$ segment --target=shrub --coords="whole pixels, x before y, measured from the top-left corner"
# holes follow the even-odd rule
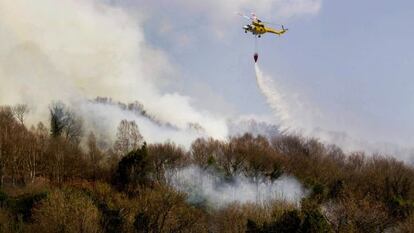
[[[189,205],[185,201],[185,195],[182,194],[168,188],[161,187],[151,190],[147,190],[139,195],[138,201],[139,205],[138,210],[135,216],[134,227],[137,232],[152,232],[156,233],[179,232],[205,232],[208,230],[205,226],[203,213],[199,210]]]
[[[332,230],[329,224],[325,218],[318,209],[309,209],[311,210],[306,210],[304,213],[304,219],[301,228],[301,233],[325,233],[332,232]]]
[[[28,221],[31,218],[32,214],[32,208],[48,196],[48,192],[41,192],[39,193],[32,193],[34,194],[29,193],[13,198],[9,198],[7,202],[7,206],[12,212],[16,216],[22,216],[24,221]]]
[[[34,222],[30,227],[33,232],[42,232],[47,233],[58,232],[73,233],[77,232],[90,233],[95,233],[100,232],[100,225],[99,227],[100,216],[99,212],[90,199],[80,192],[68,189],[64,190],[56,190],[50,193],[47,199],[43,200],[33,211],[33,218]]]

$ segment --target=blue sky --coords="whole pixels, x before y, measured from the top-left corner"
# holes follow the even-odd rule
[[[321,8],[314,12],[280,17],[276,8],[272,14],[274,6],[269,2],[270,10],[266,10],[262,17],[266,20],[285,24],[291,30],[284,36],[279,38],[269,35],[259,40],[259,60],[262,68],[272,77],[318,109],[330,120],[322,125],[330,130],[346,131],[367,137],[374,135],[380,140],[409,143],[413,141],[412,132],[414,128],[414,82],[412,77],[414,64],[414,16],[412,12],[414,1],[352,1],[320,1]],[[214,10],[202,10],[195,8],[182,8],[182,1],[163,3],[157,0],[149,6],[152,10],[145,23],[147,41],[153,46],[166,52],[171,62],[177,66],[180,71],[180,79],[172,86],[193,96],[207,108],[217,109],[237,114],[271,115],[271,111],[259,91],[255,83],[252,57],[254,50],[254,40],[252,36],[244,34],[241,28],[246,22],[234,13],[240,9],[236,3],[234,10],[228,7],[220,11],[220,16],[216,16]],[[204,87],[217,101],[202,100]],[[165,21],[171,26],[168,34],[159,31]],[[256,9],[244,9],[248,12]],[[261,6],[267,4],[259,1]],[[213,7],[221,7],[219,3]],[[212,21],[211,17],[218,19]]]

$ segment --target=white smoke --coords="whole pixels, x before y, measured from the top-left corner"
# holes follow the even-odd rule
[[[397,156],[398,158],[410,163],[413,163],[414,148],[395,144],[387,142],[377,141],[371,138],[364,138],[353,135],[349,135],[349,132],[327,128],[325,122],[328,122],[328,119],[324,118],[316,106],[312,106],[310,103],[303,101],[303,97],[297,95],[294,91],[290,91],[262,72],[257,63],[255,65],[256,78],[258,86],[275,115],[281,128],[286,131],[292,133],[299,133],[307,137],[315,137],[325,143],[339,145],[345,152],[364,151],[371,154],[377,154]]]
[[[257,63],[255,63],[256,80],[259,88],[265,97],[267,102],[272,109],[275,115],[282,130],[288,130],[296,132],[307,133],[303,131],[312,127],[312,121],[311,117],[317,116],[318,114],[317,109],[312,107],[307,103],[300,99],[294,92],[290,92],[280,84],[275,82],[276,81],[264,74],[259,67]],[[307,110],[307,114],[303,114],[305,109]]]
[[[102,143],[109,143],[115,141],[116,134],[114,133],[118,126],[120,121],[124,119],[136,122],[139,128],[140,133],[142,134],[147,142],[156,143],[162,143],[168,141],[172,141],[187,148],[189,148],[192,142],[198,137],[208,136],[207,135],[189,128],[185,129],[178,129],[174,127],[170,127],[165,125],[160,125],[146,117],[137,114],[131,111],[125,110],[116,105],[106,104],[87,101],[88,102],[83,102],[77,106],[77,110],[83,117],[87,119],[84,124],[86,128],[92,130],[96,135],[98,140]]]
[[[93,105],[87,102],[97,96],[108,96],[116,100],[127,102],[138,100],[143,103],[149,113],[181,130],[183,140],[194,139],[197,135],[186,132],[189,124],[196,123],[202,127],[208,136],[224,139],[228,134],[225,120],[208,112],[198,110],[193,107],[191,98],[175,92],[163,93],[159,87],[159,83],[164,83],[168,76],[173,76],[177,74],[164,53],[151,47],[146,43],[142,24],[136,17],[132,18],[124,10],[96,0],[40,0],[36,1],[24,0],[0,0],[0,83],[0,104],[27,103],[33,115],[29,119],[30,123],[47,120],[48,106],[52,101],[60,100],[72,106],[72,109],[81,113],[86,125],[97,125],[96,120],[103,120],[104,124],[97,123],[103,131],[113,134],[119,121],[123,118],[139,121],[144,137],[156,141],[173,138],[177,133],[150,124],[144,120],[128,114],[115,108]]]
[[[205,203],[216,208],[219,208],[231,203],[236,202],[243,204],[246,203],[265,203],[276,200],[286,201],[293,204],[299,205],[301,199],[307,195],[307,192],[299,181],[292,177],[283,175],[275,181],[266,180],[254,181],[241,174],[234,177],[230,181],[226,180],[215,173],[203,170],[195,166],[191,166],[168,172],[169,180],[170,185],[181,191],[188,193],[188,201],[194,203]]]

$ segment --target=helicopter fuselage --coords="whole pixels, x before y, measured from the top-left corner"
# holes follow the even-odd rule
[[[248,31],[250,32],[254,35],[260,38],[262,34],[269,33],[271,33],[279,35],[279,36],[285,33],[288,29],[285,29],[282,24],[282,29],[280,30],[276,30],[265,26],[264,23],[259,20],[253,20],[251,24],[245,25],[243,28],[246,34]]]
[[[266,33],[267,31],[264,25],[260,23],[256,23],[254,22],[251,24],[245,25],[243,28],[247,34],[248,30],[250,32],[254,35],[261,35]]]

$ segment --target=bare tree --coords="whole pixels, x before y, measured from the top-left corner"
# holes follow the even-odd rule
[[[103,152],[99,149],[97,145],[97,141],[95,135],[91,132],[88,137],[88,141],[87,143],[89,152],[88,153],[89,160],[90,166],[91,171],[90,172],[93,179],[96,180],[98,175],[99,167],[100,169],[100,164],[103,158]]]
[[[186,162],[186,153],[184,149],[170,142],[168,142],[161,144],[152,144],[148,146],[148,153],[150,157],[150,161],[152,164],[157,182],[164,183],[166,178],[165,173],[166,170],[172,170],[173,168],[177,168],[183,166]]]
[[[48,131],[42,122],[39,122],[36,128],[31,129],[32,139],[28,141],[28,145],[29,149],[26,157],[24,161],[25,170],[28,172],[29,180],[33,183],[39,171],[39,164],[43,164],[41,163],[44,162],[46,150],[48,143]]]
[[[81,118],[72,111],[68,110],[66,112],[66,124],[64,130],[64,135],[67,141],[68,141],[75,144],[79,144],[80,141],[83,134],[83,122]]]
[[[31,231],[36,232],[52,233],[53,232],[71,232],[94,233],[102,232],[99,223],[100,217],[99,211],[90,198],[81,192],[53,190],[47,197],[38,204],[37,208],[33,208],[33,216],[34,222]]]
[[[18,104],[13,107],[12,106],[12,111],[15,118],[22,124],[24,124],[25,115],[30,111],[27,105],[25,104]]]
[[[211,166],[216,166],[217,164],[216,163],[219,158],[222,157],[224,144],[223,142],[210,138],[209,139],[199,138],[194,141],[191,146],[191,155],[193,162],[199,166],[204,169],[206,169]]]
[[[7,172],[6,171],[9,163],[11,151],[11,147],[10,142],[11,137],[15,123],[13,117],[13,115],[10,107],[0,107],[0,185],[2,186]]]
[[[119,125],[118,127],[117,138],[114,145],[114,151],[119,155],[126,155],[129,151],[134,150],[140,148],[143,142],[143,138],[139,131],[137,124],[133,121],[122,120]]]
[[[134,222],[135,232],[141,233],[146,232],[162,233],[171,232],[208,232],[205,220],[202,211],[192,207],[185,202],[185,195],[167,187],[159,187],[161,188],[150,190],[145,190],[138,198],[138,210]]]

